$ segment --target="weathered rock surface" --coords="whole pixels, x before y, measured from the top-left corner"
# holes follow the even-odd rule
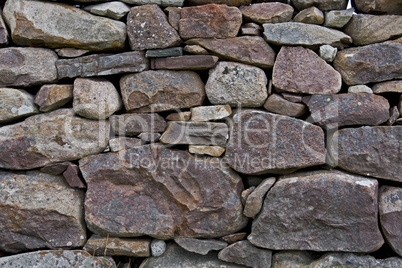
[[[345,10],[332,10],[328,12],[326,12],[325,17],[325,21],[324,26],[326,27],[341,28],[345,26],[350,20],[353,17],[354,9],[352,8]],[[350,35],[350,33],[345,32],[352,37],[354,41],[355,41],[354,37]]]
[[[147,50],[145,56],[148,58],[158,58],[171,57],[175,57],[182,56],[183,54],[183,48],[181,47],[171,47],[173,48],[157,49],[151,50]]]
[[[113,152],[117,152],[121,150],[130,149],[137,146],[141,146],[142,144],[141,139],[128,137],[118,137],[116,138],[110,139],[109,142],[110,150]]]
[[[204,70],[209,69],[215,66],[219,59],[218,57],[209,55],[187,55],[183,56],[164,58],[155,58],[151,59],[151,68],[154,69],[177,70]]]
[[[387,121],[390,117],[389,112],[390,107],[387,99],[378,95],[366,93],[350,93],[346,94],[316,95],[305,98],[305,102],[310,110],[313,122],[321,126],[325,126],[329,128],[334,128],[342,126],[365,125],[378,125]]]
[[[30,116],[31,115],[39,113],[38,109],[34,103],[34,97],[30,94],[24,90],[19,89],[7,88],[0,88],[0,123],[5,123],[10,122],[14,120]]]
[[[121,0],[129,4],[140,5],[152,4],[156,4],[160,6],[183,6],[183,4],[184,0]]]
[[[205,87],[206,93],[209,100],[212,104],[227,104],[233,107],[239,106],[246,107],[259,107],[263,105],[268,95],[266,86],[267,84],[267,78],[263,70],[256,67],[234,62],[219,62],[216,67],[210,70],[208,80]]]
[[[151,143],[159,141],[161,134],[160,133],[148,132],[144,132],[140,134],[136,137],[140,138],[143,143]]]
[[[191,113],[191,121],[203,122],[206,121],[222,119],[231,115],[232,114],[232,110],[230,106],[228,105],[217,105],[213,106],[203,106],[195,107],[190,109]]]
[[[202,55],[207,55],[209,54],[207,50],[202,47],[198,45],[186,45],[183,50],[189,54]]]
[[[53,175],[60,175],[69,167],[71,163],[69,162],[61,162],[57,163],[49,164],[40,169],[41,172],[47,173]]]
[[[167,246],[165,241],[160,239],[153,239],[150,245],[151,253],[152,256],[154,257],[158,257],[164,254],[166,250]]]
[[[183,39],[198,38],[227,38],[236,36],[242,23],[242,14],[238,8],[234,7],[229,7],[225,5],[212,4],[202,5],[203,6],[186,7],[182,8],[181,14],[181,18],[179,22],[179,31],[180,35]]]
[[[63,172],[63,176],[70,187],[75,188],[79,188],[84,189],[87,187],[86,186],[81,178],[82,176],[80,171],[77,165],[73,164],[74,163],[69,163],[66,170]]]
[[[402,223],[402,188],[397,187],[385,186],[380,187],[379,204],[379,209],[380,221],[384,236],[387,242],[398,255],[402,257],[402,232],[400,226],[401,221]]]
[[[137,114],[128,114],[114,115],[110,117],[110,122],[112,131],[117,135],[122,136],[135,136],[143,132],[163,132],[166,127],[166,122],[163,117],[162,117],[156,113],[142,114]]]
[[[0,45],[7,45],[9,41],[9,36],[6,25],[5,24],[3,18],[3,13],[1,9],[0,10]]]
[[[232,244],[238,241],[243,240],[246,238],[247,234],[248,233],[242,232],[240,233],[236,233],[232,234],[222,237],[222,241],[223,240],[229,243],[230,244]]]
[[[0,265],[3,267],[11,267],[15,268],[34,267],[48,268],[61,267],[88,267],[101,268],[99,267],[115,268],[116,265],[112,258],[106,257],[94,257],[86,251],[80,250],[41,250],[43,251],[32,252],[0,258]]]
[[[381,82],[383,81],[402,78],[402,61],[400,60],[402,57],[402,39],[391,42],[387,42],[346,49],[339,51],[333,63],[336,70],[340,72],[343,80],[347,85],[366,84],[370,82]]]
[[[390,116],[388,121],[385,123],[390,126],[394,124],[399,117],[400,116],[400,112],[398,108],[398,106],[392,106],[394,107],[390,108],[389,112],[389,116]],[[402,104],[398,105],[401,106],[401,105]]]
[[[332,10],[341,10],[346,8],[348,1],[346,0],[292,0],[292,4],[299,10],[302,10],[308,8],[312,6],[316,6],[318,8],[323,11]]]
[[[262,24],[265,23],[278,23],[287,22],[292,19],[294,10],[292,6],[285,4],[277,2],[271,3],[259,3],[246,6],[241,6],[240,9],[244,18],[247,20]]]
[[[99,256],[121,256],[144,257],[150,257],[150,246],[151,238],[128,238],[108,237],[104,237],[94,234],[88,240],[85,245],[84,249],[92,255]]]
[[[83,217],[83,211],[84,193],[76,189],[70,188],[63,177],[32,171],[17,173],[4,171],[0,171],[0,212],[2,216],[0,219],[0,249],[5,251],[14,253],[22,251],[44,248],[70,248],[83,246],[86,240],[86,230]]]
[[[175,121],[189,121],[191,116],[191,112],[189,111],[185,112],[178,112],[169,114],[166,118],[166,120]]]
[[[145,53],[141,51],[134,51],[123,53],[110,55],[106,54],[97,54],[71,59],[62,59],[57,61],[56,63],[58,79],[66,78],[100,76],[118,74],[132,72],[141,72],[149,69],[149,60],[145,58]]]
[[[310,49],[301,47],[293,47],[283,46],[278,54],[273,70],[272,81],[275,88],[281,91],[293,93],[318,94],[325,94],[336,93],[340,91],[342,83],[341,75],[329,64]]]
[[[178,33],[179,29],[179,21],[181,17],[181,8],[177,7],[168,7],[164,9],[164,12],[167,14],[169,23]]]
[[[147,145],[116,153],[101,154],[87,157],[80,160],[80,168],[88,185],[85,204],[85,215],[88,228],[92,231],[102,235],[121,236],[126,237],[148,235],[160,238],[189,237],[202,237],[207,238],[220,237],[238,231],[246,225],[247,220],[242,214],[242,206],[240,200],[240,194],[243,189],[241,178],[224,164],[216,164],[215,158],[205,157],[200,162],[186,151],[169,149],[161,145]]]
[[[35,97],[35,102],[39,107],[40,112],[46,112],[54,110],[63,106],[69,102],[73,99],[73,85],[63,84],[48,84],[42,86],[38,92]]]
[[[371,93],[369,94],[373,93],[372,89],[369,87],[365,85],[357,85],[353,86],[349,86],[348,89],[348,93]]]
[[[36,115],[32,116],[17,124],[5,126],[0,128],[0,168],[13,169],[31,169],[44,166],[47,164],[79,159],[85,156],[102,152],[108,144],[109,136],[109,123],[106,121],[94,121],[74,116],[73,109],[61,109],[49,113]]]
[[[300,45],[313,48],[326,44],[339,48],[346,46],[352,42],[352,38],[340,31],[313,24],[308,24],[296,22],[286,22],[284,23],[280,23],[274,24],[270,23],[264,24],[264,37],[267,42],[277,45]]]
[[[349,22],[344,29],[345,33],[352,37],[354,44],[359,45],[366,45],[380,42],[385,41],[392,38],[396,38],[402,36],[402,27],[399,26],[402,24],[402,16],[392,15],[385,15],[377,16],[379,15],[358,14],[354,14],[352,18]]]
[[[190,252],[192,252],[203,255],[207,255],[210,251],[217,251],[222,249],[226,247],[228,244],[227,242],[211,239],[206,239],[186,238],[175,238],[174,241],[180,246],[186,250]]]
[[[229,6],[235,6],[248,5],[253,1],[249,0],[188,0],[185,2],[191,5],[201,5],[214,3],[217,4],[225,4]]]
[[[323,130],[319,127],[298,119],[293,118],[256,110],[242,110],[234,113],[230,134],[230,138],[226,150],[225,157],[229,166],[239,172],[247,174],[282,173],[289,173],[296,169],[317,165],[324,164],[326,151],[324,143],[324,135]]]
[[[189,145],[189,152],[193,154],[197,154],[214,156],[219,157],[225,152],[225,148],[218,146],[211,146],[193,145]]]
[[[402,159],[402,155],[398,152],[402,142],[402,126],[370,127],[366,127],[342,129],[334,133],[329,143],[329,151],[332,158],[339,167],[354,173],[390,180],[398,181],[402,181],[402,165],[400,165]]]
[[[148,5],[136,6],[131,8],[127,18],[127,30],[130,46],[132,50],[140,50],[164,48],[176,46],[182,42],[177,32],[169,23],[166,16],[160,7],[154,4],[152,5]]]
[[[355,0],[354,2],[354,6],[360,11],[365,12],[363,13],[383,14],[381,13],[389,14],[402,15],[401,0]]]
[[[270,95],[264,105],[265,109],[270,112],[287,116],[295,117],[299,117],[303,115],[307,112],[307,109],[305,105],[301,103],[297,103],[289,101],[279,95],[274,93],[275,94]]]
[[[91,52],[89,50],[70,48],[62,48],[60,49],[55,49],[59,57],[72,58],[83,56],[83,55],[89,53],[87,52]]]
[[[243,213],[246,217],[253,218],[260,212],[265,196],[269,190],[274,184],[276,180],[274,176],[270,178],[264,179],[247,198]]]
[[[298,173],[282,177],[269,191],[266,198],[261,212],[253,222],[252,230],[247,239],[256,246],[272,249],[289,250],[336,251],[357,252],[371,252],[380,248],[384,242],[378,226],[377,216],[378,212],[378,184],[376,180],[337,171],[313,171],[315,172]]]
[[[99,51],[119,49],[124,48],[126,36],[126,27],[125,23],[110,19],[92,15],[76,7],[55,3],[40,1],[8,0],[4,8],[4,17],[11,30],[11,36],[15,44],[23,46],[46,46],[52,48],[58,48],[69,47]],[[54,23],[49,23],[49,18],[58,18]]]
[[[335,48],[329,45],[322,45],[321,47],[320,45],[319,53],[320,57],[324,59],[325,61],[329,62],[333,62],[334,58],[335,59],[337,52],[337,48]]]
[[[93,5],[88,6],[83,9],[93,14],[103,16],[110,17],[110,18],[118,20],[125,16],[130,10],[129,6],[119,1],[112,1],[114,2],[110,2]]]
[[[121,78],[120,85],[124,106],[128,112],[155,112],[166,111],[176,109],[189,108],[189,107],[201,105],[205,97],[204,85],[201,79],[197,73],[190,71],[147,71],[136,74],[127,75]]]
[[[372,88],[373,92],[377,94],[390,92],[401,93],[402,93],[402,80],[397,80],[395,81],[388,81],[380,83],[375,84]]]
[[[224,39],[192,39],[185,42],[190,45],[199,45],[205,48],[212,54],[216,55],[222,59],[227,60],[231,60],[257,66],[263,68],[270,68],[274,65],[275,57],[275,51],[264,41],[262,37],[256,36],[244,36],[240,37],[236,37]]]
[[[319,25],[324,23],[324,15],[322,11],[317,8],[313,6],[312,7],[305,9],[299,12],[293,19],[294,22],[298,22],[312,24],[319,24]]]
[[[219,252],[218,257],[221,260],[242,265],[249,267],[258,268],[262,268],[271,267],[272,251],[255,247],[248,241],[244,240],[245,241],[240,241],[233,244],[225,248]]]
[[[44,83],[50,83],[57,80],[57,72],[55,64],[58,58],[56,54],[52,50],[43,48],[29,48],[12,47],[0,49],[0,87],[7,86],[29,86]]]
[[[169,122],[166,130],[161,137],[160,139],[161,143],[174,144],[217,145],[225,145],[228,138],[228,126],[224,123],[198,122],[170,121],[172,122]]]

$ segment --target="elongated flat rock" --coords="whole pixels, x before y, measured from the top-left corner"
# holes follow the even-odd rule
[[[100,256],[120,256],[143,257],[149,257],[151,253],[150,254],[150,250],[151,238],[128,238],[108,237],[104,237],[94,234],[88,240],[85,245],[84,249],[88,252],[93,255]]]
[[[246,218],[242,215],[242,208],[240,197],[243,186],[241,178],[224,164],[216,165],[216,158],[205,157],[202,163],[186,151],[170,149],[161,145],[146,145],[115,153],[101,154],[87,157],[80,160],[80,168],[87,183],[88,187],[85,204],[85,216],[88,227],[92,232],[102,235],[129,237],[148,235],[154,237],[167,239],[177,237],[202,237],[207,238],[220,237],[237,231],[243,228],[247,222]]]
[[[33,171],[19,173],[0,171],[0,212],[2,216],[0,219],[0,249],[6,251],[14,253],[24,251],[45,248],[73,248],[83,246],[86,240],[86,229],[83,216],[84,216],[83,206],[84,198],[84,192],[70,187],[61,176],[54,176],[49,174]]]
[[[228,105],[217,105],[213,106],[203,106],[195,107],[190,109],[191,113],[191,121],[203,122],[206,121],[222,119],[231,115],[232,114],[232,110],[230,106]]]
[[[40,1],[8,0],[4,8],[4,17],[10,28],[13,41],[18,45],[25,46],[46,46],[52,48],[59,48],[70,47],[95,51],[99,51],[120,49],[124,48],[126,36],[126,27],[125,23],[114,20],[93,15],[75,7],[57,3]],[[57,23],[49,23],[49,18],[57,18]]]
[[[224,248],[228,245],[228,243],[223,241],[212,239],[207,239],[185,238],[175,238],[174,241],[183,248],[188,251],[203,255],[207,255],[210,251],[216,251],[220,250]]]
[[[395,81],[388,81],[380,83],[375,84],[372,88],[373,92],[377,94],[393,92],[396,93],[402,93],[402,80],[397,80]]]
[[[385,13],[386,14],[402,15],[401,1],[399,0],[355,0],[354,2],[354,6],[360,11],[364,13],[381,14]]]
[[[159,58],[155,58],[151,59],[151,69],[177,70],[204,70],[209,69],[215,66],[218,61],[218,57],[209,55],[185,55],[177,57]]]
[[[123,0],[121,1],[125,2],[129,4],[140,5],[152,4],[156,4],[160,6],[183,6],[184,0]]]
[[[31,115],[39,113],[38,109],[34,103],[34,97],[30,94],[24,90],[9,88],[0,88],[0,123],[5,123],[10,122],[17,119],[27,117]]]
[[[240,9],[245,19],[261,24],[266,23],[281,23],[290,21],[292,19],[294,10],[293,6],[277,2],[272,3],[259,3],[246,6],[241,6]]]
[[[159,132],[163,132],[166,127],[166,123],[165,119],[156,113],[142,114],[138,114],[134,113],[132,114],[128,114],[114,115],[110,117],[110,122],[112,131],[117,135],[122,136],[135,136],[143,132],[152,132],[150,133]]]
[[[234,113],[233,120],[230,130],[230,137],[226,150],[225,158],[229,166],[239,172],[247,174],[282,173],[288,173],[298,169],[316,165],[324,164],[326,151],[324,143],[324,135],[323,130],[319,127],[298,119],[274,114],[257,110],[246,109]]]
[[[269,191],[266,198],[261,212],[253,222],[251,234],[247,237],[249,241],[256,246],[271,249],[282,250],[342,251],[349,252],[371,252],[380,248],[384,242],[378,224],[378,184],[377,180],[367,178],[362,176],[352,175],[338,171],[313,171],[315,172],[298,173],[282,177]]]
[[[5,126],[0,128],[0,168],[13,169],[31,169],[41,167],[51,163],[76,160],[88,155],[102,152],[108,144],[109,136],[109,123],[106,121],[95,121],[82,118],[74,115],[73,109],[60,109],[49,113],[31,116],[21,123]]]

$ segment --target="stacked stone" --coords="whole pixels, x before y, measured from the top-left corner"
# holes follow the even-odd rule
[[[74,0],[69,1],[7,0],[0,8],[0,168],[0,267],[114,267],[123,260],[124,267],[389,267],[402,267],[402,26],[402,0],[353,0],[354,8],[347,9],[347,0],[294,0],[290,1],[230,0]]]

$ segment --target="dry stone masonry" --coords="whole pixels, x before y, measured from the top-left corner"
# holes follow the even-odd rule
[[[7,0],[0,3],[0,267],[15,268],[114,267],[125,268],[265,268],[374,267],[401,268],[402,261],[402,0],[26,0]]]

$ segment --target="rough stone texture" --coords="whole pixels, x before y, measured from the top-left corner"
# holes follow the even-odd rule
[[[47,173],[53,175],[60,175],[69,167],[70,163],[71,162],[61,162],[59,163],[49,164],[40,169],[41,172]]]
[[[299,12],[293,19],[294,22],[298,22],[312,24],[319,24],[319,25],[324,23],[324,13],[316,7],[312,6],[312,7],[305,9]]]
[[[166,127],[166,122],[163,117],[162,117],[156,113],[152,113],[148,114],[130,114],[114,115],[110,117],[110,122],[112,131],[117,135],[122,136],[135,136],[143,132],[163,132]]]
[[[80,250],[41,250],[43,251],[32,252],[0,258],[0,266],[6,268],[14,268],[37,267],[45,268],[66,267],[73,267],[82,268],[86,267],[101,268],[116,268],[116,265],[112,258],[106,257],[94,257],[86,251]]]
[[[197,73],[190,71],[147,71],[136,74],[127,75],[121,78],[120,85],[124,106],[128,112],[155,112],[166,111],[191,107],[201,105],[205,97],[204,85],[201,79]]]
[[[355,10],[352,8],[345,10],[332,10],[328,12],[325,13],[325,20],[324,27],[340,28],[344,27],[350,20],[352,17]],[[351,33],[345,32],[353,38],[353,41],[355,41],[354,37],[349,34]]]
[[[190,54],[201,55],[207,55],[209,54],[207,50],[202,47],[198,45],[187,45],[184,47],[184,51]]]
[[[63,172],[63,176],[70,187],[77,188],[85,189],[86,187],[81,178],[82,176],[80,171],[77,165],[70,163],[69,162],[67,169]]]
[[[39,113],[38,109],[34,103],[34,97],[30,94],[24,90],[19,89],[7,88],[0,88],[0,123],[6,123],[35,114]]]
[[[36,115],[32,116],[17,124],[4,126],[0,128],[0,168],[13,169],[31,169],[41,167],[51,163],[75,160],[91,154],[96,154],[102,152],[108,144],[109,136],[109,123],[106,121],[94,121],[74,116],[74,112],[70,109],[60,109],[49,113]]]
[[[208,99],[212,104],[227,104],[233,107],[239,106],[246,107],[259,107],[263,105],[268,95],[266,86],[267,84],[267,78],[263,70],[256,67],[234,62],[219,62],[216,67],[210,70],[208,79],[205,88]]]
[[[39,107],[40,112],[48,112],[54,110],[63,106],[69,102],[73,99],[73,85],[63,84],[48,84],[42,86],[38,92],[35,97],[35,102]]]
[[[241,233],[236,233],[232,234],[222,237],[222,240],[226,241],[227,243],[232,244],[238,241],[243,240],[246,238],[247,234],[248,233],[243,232]]]
[[[110,150],[113,152],[117,152],[125,149],[129,149],[137,146],[141,146],[142,144],[141,139],[134,138],[128,137],[117,137],[119,138],[114,138],[109,140],[109,142]]]
[[[157,257],[161,256],[165,253],[166,249],[166,242],[163,240],[157,239],[153,239],[150,245],[151,253],[151,254],[153,257]]]
[[[73,110],[79,115],[91,119],[106,119],[114,113],[122,108],[122,102],[118,92],[111,82],[103,78],[78,78],[74,80],[73,99]]]
[[[175,238],[174,241],[180,246],[186,250],[190,252],[192,252],[203,255],[207,255],[210,251],[217,251],[222,249],[226,247],[228,244],[227,242],[211,239],[206,239],[186,238]]]
[[[384,242],[377,223],[378,205],[378,184],[376,180],[337,171],[315,171],[289,175],[282,178],[269,190],[261,212],[253,222],[252,230],[247,239],[256,246],[278,250],[302,250],[325,251],[368,252],[374,251],[380,248]]]
[[[348,1],[346,0],[292,0],[292,2],[293,6],[299,10],[302,10],[308,8],[312,6],[316,6],[318,8],[323,11],[332,10],[341,10],[346,8]]]
[[[191,112],[189,111],[187,112],[181,112],[173,113],[169,114],[166,118],[166,120],[175,121],[189,121],[191,116]]]
[[[140,134],[136,137],[139,137],[143,143],[151,143],[159,141],[161,134],[159,133],[148,132],[144,132]]]
[[[223,163],[217,163],[214,158],[204,157],[199,161],[186,151],[170,149],[161,145],[146,145],[117,153],[112,153],[90,156],[80,160],[80,168],[88,185],[85,204],[85,217],[89,229],[98,234],[124,237],[148,235],[159,238],[190,237],[202,237],[207,238],[220,237],[240,230],[247,224],[247,220],[242,214],[242,206],[240,200],[240,194],[243,189],[242,179]]]
[[[7,86],[30,86],[45,83],[50,83],[57,80],[57,71],[55,67],[55,63],[58,58],[56,54],[52,50],[43,48],[30,48],[10,47],[0,49],[0,87]]]
[[[183,48],[181,47],[174,47],[170,48],[160,49],[151,50],[147,50],[145,56],[148,58],[156,58],[173,57],[182,56],[183,54]]]
[[[183,6],[183,4],[184,0],[121,0],[129,4],[140,5],[152,4],[156,4],[160,6]]]
[[[329,62],[333,62],[334,58],[335,59],[337,52],[337,48],[335,48],[329,45],[321,45],[319,51],[320,57],[324,59],[325,61]]]
[[[282,173],[289,173],[296,169],[317,165],[324,164],[326,151],[324,143],[324,134],[322,129],[304,121],[289,117],[256,110],[242,110],[234,113],[229,142],[226,148],[226,152],[225,157],[229,166],[239,172],[247,174]]]
[[[229,6],[235,6],[248,5],[253,1],[249,0],[188,0],[185,2],[191,5],[201,5],[214,3],[217,4],[225,4]]]
[[[340,31],[313,24],[308,24],[296,22],[286,22],[284,23],[280,23],[274,24],[270,23],[264,24],[264,37],[267,42],[277,45],[300,45],[308,47],[315,48],[321,45],[327,44],[338,48],[342,48],[353,42],[352,38]]]
[[[348,89],[348,93],[373,93],[372,89],[369,87],[365,85],[357,85],[353,86],[349,86]]]
[[[247,198],[243,213],[246,217],[253,218],[260,212],[265,196],[269,190],[274,184],[276,180],[274,176],[270,178],[264,179]]]
[[[82,49],[68,48],[63,48],[61,49],[55,49],[59,57],[73,58],[82,56],[83,55],[91,51]]]
[[[76,189],[70,188],[62,177],[34,171],[23,172],[17,173],[4,171],[0,171],[0,212],[2,216],[0,219],[0,249],[12,253],[43,248],[71,248],[83,246],[86,240],[86,230],[83,217],[83,211],[84,193]]]
[[[6,25],[5,24],[3,18],[3,13],[1,9],[0,10],[0,45],[7,45],[9,42],[9,36]]]
[[[145,53],[141,51],[135,51],[111,55],[105,54],[97,54],[71,59],[66,59],[58,60],[56,63],[58,79],[66,78],[83,77],[100,76],[118,74],[130,72],[141,72],[149,69],[149,61],[145,57]]]
[[[275,51],[264,41],[262,37],[256,36],[245,36],[241,37],[237,37],[224,39],[192,39],[187,41],[186,43],[192,45],[199,45],[205,48],[212,54],[216,55],[222,59],[227,60],[231,60],[257,66],[263,68],[272,68],[275,60]]]
[[[354,5],[358,10],[363,12],[366,13],[374,13],[383,14],[381,13],[389,14],[402,15],[402,7],[401,9],[402,1],[400,0],[354,0]]]
[[[281,91],[293,93],[316,94],[327,94],[336,93],[340,91],[342,83],[341,75],[329,64],[310,49],[301,47],[293,47],[283,46],[278,54],[273,70],[272,81],[275,88]]]
[[[366,127],[342,129],[334,133],[329,142],[329,151],[332,158],[339,167],[354,173],[390,180],[402,182],[402,165],[400,165],[402,159],[402,155],[398,152],[402,142],[402,126],[370,127]]]
[[[151,238],[126,238],[108,237],[104,237],[94,234],[88,240],[85,245],[84,250],[92,255],[99,256],[115,256],[150,257],[150,248]]]
[[[272,251],[255,247],[248,241],[244,240],[245,241],[240,241],[233,244],[220,251],[218,255],[218,258],[224,261],[244,265],[248,267],[259,268],[264,268],[271,267]]]
[[[261,36],[261,30],[250,27],[245,27],[243,25],[240,31],[241,35],[250,36]]]
[[[390,108],[389,114],[390,116],[389,120],[385,123],[390,126],[394,124],[399,117],[400,116],[400,112],[398,108],[398,106],[393,106],[395,107]]]
[[[213,106],[203,106],[195,107],[190,109],[191,113],[191,121],[203,122],[206,121],[222,119],[231,115],[232,114],[232,110],[230,106],[228,105],[217,105]]]
[[[246,201],[249,195],[254,191],[256,187],[255,186],[251,186],[251,187],[243,191],[241,195],[241,200],[243,205],[247,204],[246,203]]]
[[[278,23],[287,22],[292,19],[294,10],[292,6],[285,4],[277,2],[271,3],[259,3],[246,6],[241,6],[240,9],[244,18],[247,20],[262,24],[265,23]]]
[[[151,59],[151,68],[154,69],[179,70],[204,70],[209,69],[215,66],[219,58],[215,56],[207,55],[187,55],[183,56],[164,58],[159,58]]]
[[[383,15],[379,16],[375,15],[359,14],[354,14],[352,18],[349,22],[344,29],[345,33],[352,37],[354,44],[359,45],[365,45],[385,41],[389,39],[393,39],[402,36],[402,27],[399,26],[402,24],[402,16],[392,15]]]
[[[198,122],[170,121],[165,132],[163,134],[160,139],[161,143],[174,144],[216,145],[225,145],[228,138],[228,126],[224,123]]]
[[[292,102],[297,103],[301,103],[303,99],[303,96],[301,95],[292,94],[284,92],[280,94],[282,95],[281,96],[285,99]]]
[[[179,21],[181,17],[181,8],[175,7],[168,7],[164,9],[164,12],[167,14],[169,23],[178,33],[179,29]]]
[[[52,48],[60,48],[69,47],[99,51],[120,49],[124,48],[126,36],[126,27],[125,23],[102,17],[92,15],[78,8],[72,6],[55,3],[40,1],[8,0],[4,8],[4,17],[11,30],[11,37],[15,44],[23,46],[46,46]],[[55,18],[54,23],[49,23],[49,18]]]
[[[229,7],[225,5],[212,4],[202,5],[203,6],[185,7],[181,9],[181,18],[179,22],[179,31],[180,35],[183,39],[198,38],[227,38],[236,36],[242,23],[242,15],[239,9],[235,7]]]
[[[384,93],[393,92],[398,93],[402,93],[402,80],[397,80],[395,81],[389,81],[375,84],[372,88],[373,92],[377,94]]]
[[[164,48],[176,46],[182,42],[177,32],[169,23],[166,16],[159,6],[154,4],[152,5],[148,5],[136,6],[131,8],[127,18],[127,29],[131,50],[140,50]]]
[[[343,80],[347,85],[366,84],[370,82],[381,82],[383,81],[402,78],[402,61],[400,60],[402,57],[402,39],[391,42],[387,42],[346,49],[339,51],[333,63],[336,70],[340,72]]]
[[[189,152],[193,154],[197,154],[214,156],[219,157],[225,152],[225,148],[218,146],[206,146],[194,145],[190,145],[189,148]]]
[[[380,222],[384,236],[384,237],[387,242],[398,255],[402,257],[402,231],[400,227],[400,223],[402,222],[402,188],[397,187],[385,186],[380,187],[379,204],[379,208]]]
[[[110,2],[93,5],[88,6],[83,9],[93,14],[103,16],[110,17],[110,18],[118,20],[125,16],[130,10],[129,6],[119,1],[112,1],[114,2]]]
[[[305,102],[310,110],[313,122],[321,126],[325,126],[329,128],[333,128],[342,126],[365,125],[378,125],[385,122],[389,119],[389,105],[388,100],[381,96],[367,93],[349,93],[347,94],[315,95],[305,98]]]
[[[287,116],[295,117],[299,117],[303,115],[307,112],[307,109],[305,105],[301,103],[296,103],[289,101],[277,94],[273,94],[268,97],[268,98],[264,105],[265,109],[270,112]]]
[[[159,257],[154,257],[147,259],[142,263],[141,268],[178,268],[176,267],[184,268],[244,268],[244,266],[240,266],[235,264],[225,262],[218,259],[217,254],[218,253],[212,252],[206,255],[202,255],[194,253],[189,252],[174,243],[173,243],[168,246],[167,250],[163,256]]]

